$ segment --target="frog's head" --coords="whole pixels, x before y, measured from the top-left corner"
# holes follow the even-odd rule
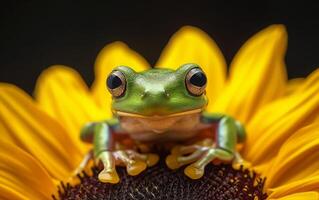
[[[156,68],[140,72],[136,72],[129,67],[121,66],[114,69],[107,78],[107,87],[113,98],[112,105],[113,113],[118,116],[122,116],[138,118],[167,118],[169,117],[186,115],[200,112],[207,106],[207,99],[205,94],[206,80],[205,74],[199,66],[195,64],[185,64],[175,70],[167,69],[160,69]]]
[[[119,117],[122,127],[128,131],[137,130],[142,127],[143,130],[150,130],[153,132],[162,133],[178,127],[189,130],[195,126],[198,114],[207,106],[207,99],[205,93],[206,81],[206,76],[199,66],[195,64],[185,64],[176,70],[164,69],[151,69],[141,72],[136,72],[131,68],[122,66],[115,68],[110,74],[107,79],[107,88],[113,97],[112,104],[112,110],[115,115]]]

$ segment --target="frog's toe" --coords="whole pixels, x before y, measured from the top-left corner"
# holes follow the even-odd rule
[[[204,150],[208,148],[206,147],[212,146],[213,142],[213,140],[208,138],[201,140],[195,143],[196,144],[188,145],[178,145],[174,146],[171,150],[171,154],[179,155],[183,155],[192,153],[196,151],[197,150]]]
[[[159,160],[159,156],[157,154],[149,153],[139,153],[135,151],[131,150],[127,150],[127,152],[130,158],[134,160],[141,160],[145,162],[146,162],[147,166],[150,167],[155,165]]]
[[[120,180],[118,175],[116,171],[117,170],[110,170],[104,169],[99,173],[98,177],[99,181],[106,183],[110,183],[115,184],[119,182]]]
[[[204,174],[204,169],[192,164],[192,165],[187,166],[184,170],[185,176],[186,174],[189,178],[193,179],[197,179],[201,178]]]
[[[96,164],[102,163],[103,165],[103,170],[99,173],[98,178],[101,182],[114,184],[119,182],[119,177],[116,171],[115,166],[115,159],[112,152],[107,151],[103,151],[97,156],[95,160]]]
[[[147,154],[147,157],[146,162],[149,167],[154,166],[159,160],[159,156],[156,154]]]
[[[93,156],[92,151],[89,151],[83,158],[81,162],[78,166],[73,172],[73,176],[75,176],[80,173],[84,170],[85,170],[86,167]]]
[[[240,169],[242,166],[244,169],[248,169],[252,168],[252,164],[249,162],[243,159],[239,153],[237,151],[235,154],[235,157],[233,161],[232,165],[234,169]]]
[[[167,156],[165,161],[167,166],[169,167],[167,168],[174,169],[172,170],[177,169],[181,166],[177,160],[178,156],[173,154]]]
[[[127,171],[129,175],[134,176],[135,176],[139,174],[147,168],[147,164],[145,162],[141,161],[134,161],[132,162],[126,166]]]
[[[120,150],[118,152],[117,150],[114,154],[117,160],[117,162],[125,166],[126,166],[127,172],[128,174],[133,176],[137,175],[146,169],[147,165],[144,161],[133,158],[130,156],[128,151]]]
[[[222,149],[211,147],[209,148],[203,149],[204,153],[200,155],[197,157],[195,158],[199,158],[197,161],[185,168],[184,173],[189,177],[193,179],[197,179],[202,177],[204,173],[205,167],[210,163],[216,159],[218,159],[224,162],[227,161],[229,161],[233,159],[233,154],[229,152]]]
[[[202,146],[200,147],[208,147],[213,146],[214,142],[214,140],[210,138],[206,138],[204,139],[199,141],[195,144]]]
[[[167,156],[166,161],[167,166],[171,169],[176,169],[184,165],[189,164],[193,162],[194,162],[199,159],[204,152],[200,149],[195,151],[189,155],[185,156],[181,155],[170,154],[172,155]]]
[[[137,143],[136,145],[138,150],[143,153],[146,153],[151,151],[150,145],[145,144],[141,143]]]
[[[178,145],[174,147],[171,150],[171,154],[179,155],[183,154],[187,154],[195,151],[198,147],[198,145],[190,145],[186,146]]]
[[[245,162],[233,162],[232,165],[233,168],[239,170],[240,168],[247,169],[251,169],[252,167],[251,163],[249,162],[243,161]]]
[[[181,150],[180,150],[182,146],[181,145],[178,145],[174,146],[171,150],[171,154],[177,154],[175,155],[180,154],[181,154]]]

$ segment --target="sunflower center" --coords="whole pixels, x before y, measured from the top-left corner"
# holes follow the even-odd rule
[[[80,183],[74,186],[62,183],[59,189],[58,198],[63,200],[84,199],[96,200],[121,199],[130,199],[135,200],[139,199],[156,200],[198,199],[209,200],[213,199],[220,200],[224,199],[249,200],[261,200],[266,199],[267,194],[263,192],[264,180],[260,179],[255,173],[248,170],[241,169],[235,170],[231,165],[227,164],[215,165],[211,164],[206,167],[204,176],[198,180],[192,180],[186,177],[182,169],[174,171],[167,168],[163,160],[155,166],[147,169],[141,174],[137,176],[129,176],[126,172],[125,168],[118,168],[117,170],[121,179],[120,183],[113,185],[100,182],[97,177],[100,170],[96,167],[92,167],[93,175],[90,176],[85,173],[78,175]],[[57,197],[52,198],[57,200]]]

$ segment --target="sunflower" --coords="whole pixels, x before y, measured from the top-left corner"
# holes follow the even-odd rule
[[[207,94],[209,101],[207,111],[225,113],[234,117],[244,124],[248,134],[246,142],[241,149],[241,154],[251,165],[250,169],[267,178],[264,188],[270,199],[294,200],[298,199],[319,199],[319,69],[316,70],[306,78],[287,80],[284,59],[287,43],[287,34],[283,25],[271,25],[248,40],[238,52],[231,63],[228,76],[226,70],[226,64],[222,54],[215,42],[205,33],[197,28],[189,26],[184,27],[174,34],[155,65],[174,68],[186,63],[197,63],[203,68],[208,77]],[[1,132],[0,151],[0,199],[51,199],[53,194],[57,194],[57,186],[62,181],[67,183],[85,154],[91,147],[81,142],[79,138],[79,131],[86,122],[103,120],[112,117],[110,108],[111,98],[105,88],[106,75],[117,65],[131,66],[138,71],[150,68],[148,62],[122,42],[115,42],[102,49],[95,62],[95,81],[90,89],[77,72],[71,68],[60,65],[50,67],[41,74],[36,84],[34,99],[13,84],[0,83],[0,128]],[[71,187],[63,185],[65,190]]]

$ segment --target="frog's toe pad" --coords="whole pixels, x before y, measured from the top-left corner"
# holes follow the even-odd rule
[[[186,174],[189,178],[193,179],[197,179],[201,178],[204,174],[204,169],[199,168],[193,165],[191,165],[187,166],[184,170],[185,176]]]
[[[250,162],[244,161],[238,162],[234,161],[232,164],[232,166],[233,168],[238,170],[242,167],[244,169],[250,169],[252,168],[252,164]]]
[[[178,157],[175,155],[171,155],[173,154],[167,156],[165,162],[166,160],[166,164],[168,167],[169,168],[175,170],[173,169],[178,169],[180,166],[180,164],[177,159]]]
[[[139,174],[147,168],[147,164],[145,162],[141,161],[135,161],[134,163],[130,164],[128,164],[126,168],[129,175],[134,176],[135,176]]]
[[[159,156],[156,154],[148,154],[147,157],[146,163],[148,167],[154,166],[159,160]]]
[[[178,145],[174,146],[171,150],[171,154],[175,154],[176,155],[181,154],[181,150],[182,146],[181,145]]]
[[[119,182],[120,180],[118,175],[116,171],[110,171],[104,170],[100,172],[98,176],[99,181],[103,182],[104,183],[110,183],[115,184]]]

